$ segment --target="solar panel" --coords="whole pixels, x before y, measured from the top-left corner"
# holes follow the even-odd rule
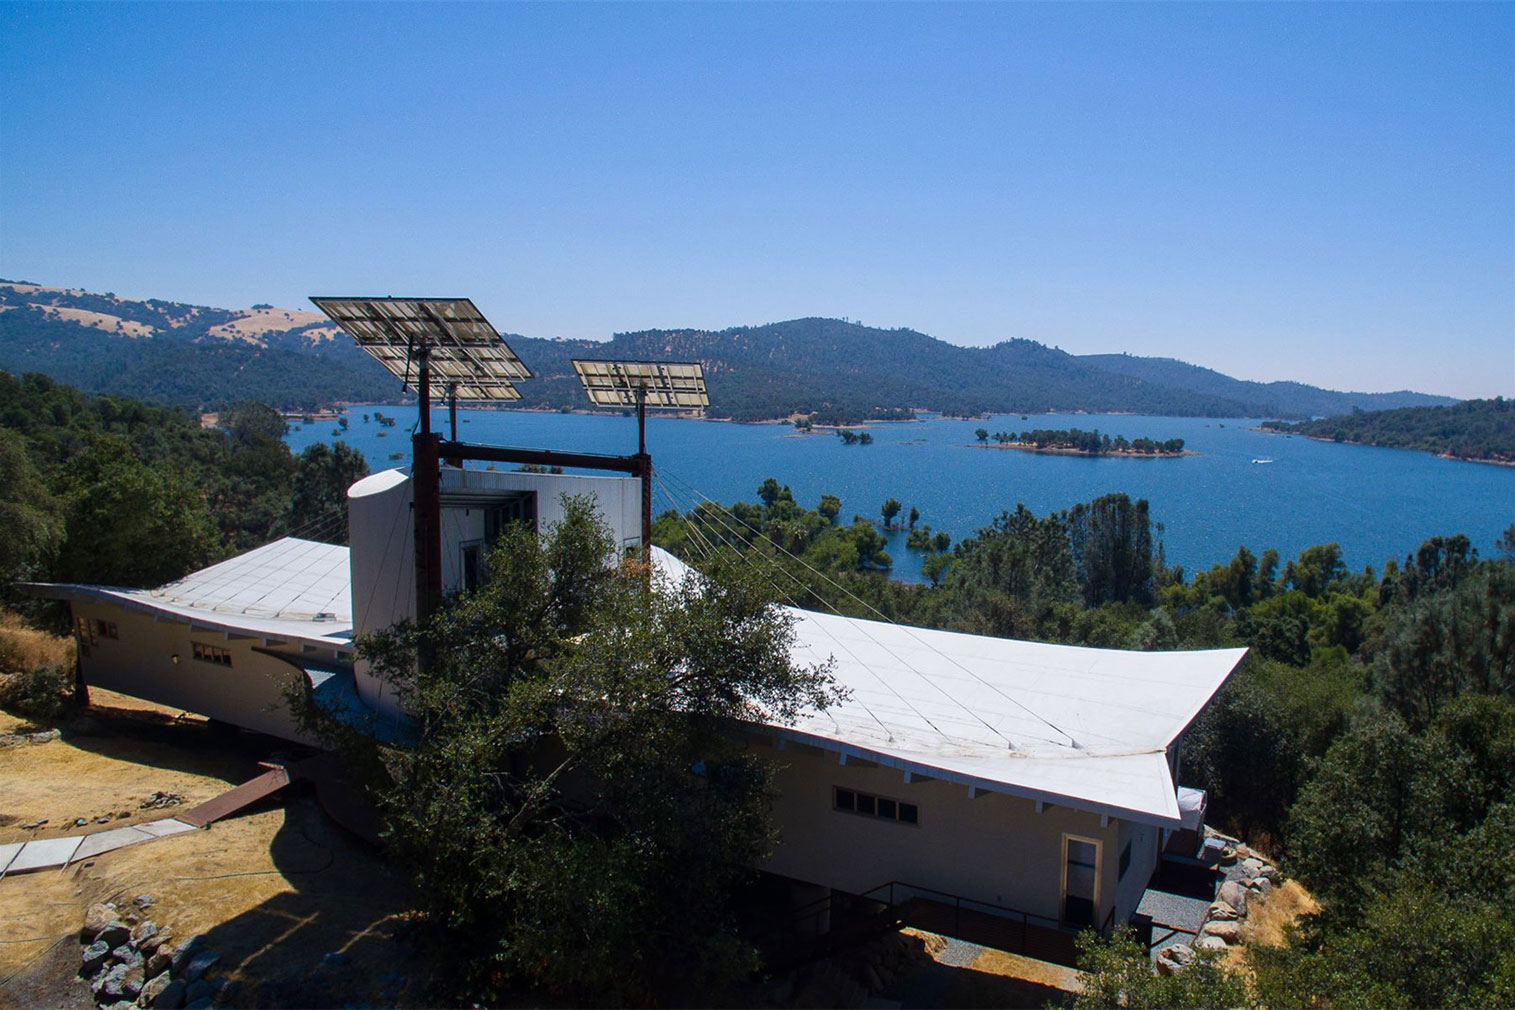
[[[686,409],[707,407],[709,402],[702,366],[696,362],[658,362],[573,359],[573,365],[592,403],[602,406],[636,406],[640,397],[648,408]]]
[[[424,347],[428,350],[430,394],[442,399],[452,392],[463,400],[517,400],[521,397],[512,380],[532,378],[531,373],[468,298],[358,298],[314,297],[310,300],[391,373],[412,385],[416,380],[415,352]]]

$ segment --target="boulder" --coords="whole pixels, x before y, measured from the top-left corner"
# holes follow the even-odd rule
[[[131,932],[131,944],[140,951],[144,951],[151,947],[155,948],[157,944],[156,938],[158,931],[157,925],[152,920],[142,920]]]
[[[140,963],[136,965],[128,966],[128,970],[121,981],[124,996],[128,999],[135,1001],[140,994],[147,980],[144,973],[143,967]]]
[[[208,998],[213,995],[213,988],[208,980],[201,978],[191,982],[186,991],[186,1004],[192,1004],[203,998]]]
[[[91,986],[97,1003],[104,1004],[114,1003],[124,998],[125,993],[122,985],[130,969],[127,965],[117,964],[97,976]]]
[[[1279,870],[1274,866],[1270,864],[1265,864],[1258,872],[1257,876],[1270,881],[1276,885],[1281,882],[1282,876]]]
[[[163,977],[173,962],[173,948],[166,944],[158,947],[151,956],[146,959],[144,966],[145,973],[148,978]]]
[[[1193,946],[1197,951],[1214,950],[1225,950],[1228,946],[1227,942],[1223,939],[1214,935],[1202,935],[1195,942]]]
[[[1193,950],[1188,944],[1178,943],[1162,949],[1156,960],[1156,966],[1160,974],[1170,975],[1189,967],[1195,962],[1195,955]]]
[[[96,940],[83,950],[81,956],[81,965],[79,973],[82,977],[90,977],[96,974],[108,961],[110,950],[109,945],[103,941]]]
[[[154,1007],[160,995],[174,982],[168,974],[159,974],[144,983],[137,1000],[137,1005],[146,1008]]]
[[[1159,957],[1168,959],[1178,964],[1186,966],[1192,964],[1195,960],[1192,948],[1188,944],[1180,943],[1168,946],[1160,952]]]
[[[1266,897],[1274,888],[1272,882],[1266,878],[1259,877],[1249,881],[1248,885],[1249,889],[1253,890],[1259,897]]]
[[[1216,901],[1210,905],[1206,913],[1206,921],[1234,921],[1239,918],[1239,914],[1233,906],[1224,901]]]
[[[1240,860],[1240,867],[1244,875],[1249,878],[1256,877],[1260,872],[1264,865],[1263,861],[1253,856],[1248,855]]]
[[[106,925],[96,933],[94,940],[105,941],[111,950],[130,943],[131,928],[118,920]]]
[[[111,960],[133,967],[142,965],[145,960],[142,954],[128,943],[124,943],[111,950],[110,955]]]
[[[160,989],[154,999],[152,1006],[161,1010],[180,1010],[184,1005],[187,986],[182,980],[172,979]],[[169,978],[165,974],[159,978]]]
[[[1247,890],[1239,881],[1228,880],[1221,886],[1217,895],[1218,899],[1232,906],[1240,916],[1245,916],[1247,912]]]
[[[1241,943],[1241,926],[1239,922],[1213,921],[1204,925],[1201,930],[1201,935],[1216,936],[1229,945]]]
[[[174,947],[173,956],[171,967],[176,973],[180,973],[190,960],[201,948],[204,942],[201,936],[196,934]]]
[[[177,977],[181,977],[192,986],[213,966],[220,960],[220,954],[212,951],[201,950],[193,954],[181,970],[175,967],[174,971]],[[194,998],[187,995],[187,1000],[192,1002]]]
[[[102,903],[90,904],[85,912],[83,924],[80,934],[81,941],[88,943],[94,941],[103,928],[109,925],[119,922],[119,916],[112,907]]]

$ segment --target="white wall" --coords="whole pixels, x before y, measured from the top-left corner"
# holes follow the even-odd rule
[[[1114,882],[1115,892],[1116,923],[1126,922],[1135,911],[1157,865],[1159,854],[1161,828],[1123,819],[1120,823],[1119,836],[1116,847],[1110,855],[1111,878]],[[1120,850],[1129,842],[1131,846],[1131,858],[1127,874],[1116,880]]]
[[[408,470],[394,469],[374,474],[354,484],[348,491],[354,636],[381,630],[415,615],[413,486]],[[563,518],[562,495],[590,496],[622,547],[640,546],[641,484],[637,478],[547,474],[442,467],[441,482],[443,497],[533,491],[537,496],[538,530],[544,532]],[[483,509],[449,506],[442,513],[443,593],[457,592],[462,586],[461,545],[483,537]],[[359,697],[388,715],[398,714],[398,705],[391,691],[361,660],[354,666]]]
[[[1152,863],[1139,867],[1136,856],[1119,893],[1115,882],[1122,830],[1144,837],[1156,832],[1110,818],[1103,828],[1098,814],[1052,805],[1037,814],[1033,801],[994,792],[971,798],[966,785],[936,780],[906,784],[900,769],[839,764],[837,754],[791,745],[783,750],[761,745],[761,753],[779,765],[774,813],[781,841],[764,870],[857,894],[894,879],[1054,919],[1061,913],[1064,834],[1100,841],[1100,885],[1098,921],[1102,923],[1115,900],[1119,922],[1135,907],[1126,891],[1139,875],[1144,885]],[[832,789],[839,786],[918,805],[919,825],[910,825],[834,810]]]
[[[167,620],[155,621],[151,616],[104,602],[72,602],[77,634],[77,617],[114,622],[118,633],[116,640],[98,636],[80,655],[85,683],[286,739],[315,742],[300,735],[284,700],[284,691],[302,684],[305,674],[284,660],[252,650],[262,639],[228,639],[224,633],[191,631],[190,625]],[[231,656],[230,667],[194,659],[194,642],[227,650]]]

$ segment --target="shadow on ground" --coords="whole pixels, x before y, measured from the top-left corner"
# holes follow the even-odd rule
[[[426,1003],[429,964],[413,945],[402,911],[406,904],[406,885],[365,846],[327,819],[309,788],[296,785],[285,791],[283,824],[269,849],[275,867],[291,887],[201,933],[200,944],[221,957],[210,973],[228,980],[218,1002],[222,1005],[254,1007],[306,1007],[385,1006]]]

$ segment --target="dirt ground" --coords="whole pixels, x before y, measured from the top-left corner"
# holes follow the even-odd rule
[[[127,904],[140,894],[153,896],[146,918],[171,928],[177,940],[201,933],[206,947],[222,954],[213,972],[239,984],[228,1004],[247,1006],[389,1005],[425,1002],[425,966],[404,941],[405,885],[370,852],[327,818],[309,793],[295,786],[209,828],[123,848],[62,869],[0,878],[0,1006],[92,1006],[87,987],[73,976],[79,959],[78,931],[85,907],[98,900]],[[63,723],[61,739],[0,747],[0,843],[87,833],[174,815],[261,773],[257,761],[279,756],[279,741],[223,733],[205,721],[95,689],[89,714]],[[0,711],[0,735],[46,730]],[[182,795],[183,805],[153,810],[139,808],[154,792]],[[44,817],[46,825],[23,829]]]

